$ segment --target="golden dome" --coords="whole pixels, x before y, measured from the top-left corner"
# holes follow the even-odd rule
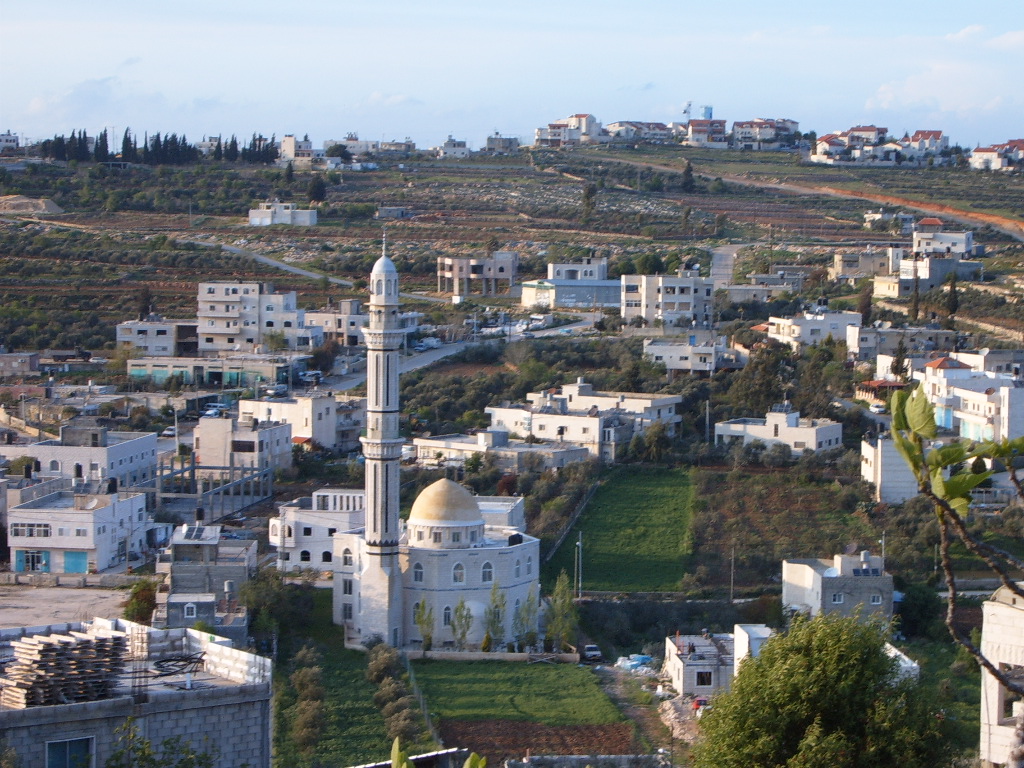
[[[469,491],[462,486],[448,479],[441,479],[430,485],[421,492],[414,502],[408,522],[412,525],[428,525],[440,523],[479,524],[483,522],[479,506]]]

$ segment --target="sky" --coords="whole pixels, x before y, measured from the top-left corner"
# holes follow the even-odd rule
[[[942,129],[954,143],[970,148],[1024,137],[1024,17],[1016,0],[909,0],[899,4],[742,0],[720,3],[662,0],[632,3],[606,0],[525,0],[512,4],[441,0],[392,0],[374,5],[347,0],[127,2],[123,0],[48,0],[42,4],[0,0],[0,127],[34,140],[83,129],[91,135],[107,127],[116,148],[123,131],[177,133],[195,141],[211,135],[308,134],[316,146],[352,132],[370,141],[411,138],[422,148],[440,144],[450,134],[478,148],[495,131],[532,142],[534,128],[575,113],[591,113],[604,124],[620,120],[681,122],[686,104],[713,106],[714,116],[728,121],[778,117],[798,120],[802,131],[830,132],[861,124],[885,125],[896,136],[919,129]]]

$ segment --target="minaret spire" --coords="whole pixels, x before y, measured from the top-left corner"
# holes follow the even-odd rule
[[[367,435],[361,439],[365,459],[366,559],[362,576],[360,622],[363,638],[376,633],[393,645],[398,646],[403,642],[401,575],[398,554],[399,526],[400,457],[403,441],[399,433],[399,400],[398,395],[399,351],[403,333],[399,325],[399,284],[397,270],[386,254],[386,230],[382,239],[382,255],[375,264],[370,277],[369,326],[363,330],[367,348]]]

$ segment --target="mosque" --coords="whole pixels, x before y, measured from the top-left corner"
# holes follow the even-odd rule
[[[399,326],[399,282],[396,267],[386,254],[386,247],[370,276],[369,326],[363,330],[367,346],[367,429],[362,439],[365,462],[365,488],[361,525],[339,525],[333,533],[333,623],[345,626],[347,637],[357,645],[376,634],[397,648],[423,641],[413,616],[422,601],[432,608],[434,619],[433,644],[442,647],[455,641],[452,623],[455,607],[463,599],[474,617],[466,642],[479,645],[485,635],[484,616],[496,587],[506,607],[499,617],[505,642],[514,639],[514,627],[521,632],[536,632],[536,610],[531,612],[533,626],[521,627],[521,608],[539,597],[539,540],[526,534],[522,498],[505,497],[475,497],[462,486],[448,479],[439,480],[419,493],[404,527],[399,516],[401,437],[399,431],[399,353],[403,332]]]

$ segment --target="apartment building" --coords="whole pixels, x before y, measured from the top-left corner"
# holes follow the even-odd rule
[[[983,618],[981,651],[997,668],[1018,679],[1024,670],[1024,599],[1013,593],[1007,586],[1001,586],[983,605]],[[981,668],[980,744],[979,757],[984,768],[1010,765],[1010,753],[1016,741],[1014,733],[1020,717],[1024,716],[1024,702],[1009,692],[990,672]],[[1018,586],[1024,586],[1024,582],[1017,582]]]
[[[827,450],[842,447],[842,424],[829,419],[801,418],[798,411],[794,411],[788,403],[774,405],[763,419],[755,418],[738,418],[715,423],[715,440],[718,445],[729,445],[737,441],[745,445],[758,440],[768,446],[778,444],[787,445],[794,452]]]
[[[290,425],[272,421],[265,422],[254,419],[236,419],[224,417],[201,417],[193,433],[193,448],[197,463],[203,464],[206,475],[229,476],[228,468],[285,469],[292,466],[292,434]]]
[[[865,550],[856,555],[836,555],[831,559],[798,559],[784,560],[782,568],[782,600],[784,610],[794,610],[809,614],[812,618],[820,613],[837,613],[844,616],[861,615],[865,618],[874,615],[889,620],[893,614],[893,577],[885,571],[884,559]]]
[[[198,306],[197,319],[200,353],[239,351],[259,351],[276,343],[283,343],[288,350],[310,350],[323,343],[323,331],[320,327],[306,325],[304,310],[298,309],[295,291],[276,293],[271,284],[259,282],[205,282],[199,284],[197,300]]]
[[[713,306],[713,280],[700,277],[699,272],[680,269],[676,275],[622,275],[620,312],[623,320],[629,324],[639,318],[647,325],[659,323],[669,326],[690,326],[696,324],[707,326],[712,322]]]
[[[726,338],[709,329],[697,329],[680,337],[653,338],[644,340],[643,354],[651,361],[665,365],[670,377],[677,371],[692,373],[713,373],[718,370],[743,368],[746,361],[746,355],[738,349],[729,348]]]
[[[144,356],[179,357],[194,356],[198,354],[198,325],[196,320],[166,320],[159,316],[151,315],[148,319],[122,322],[116,326],[116,341],[118,346],[140,351]]]
[[[294,203],[284,203],[276,199],[260,203],[248,212],[248,225],[258,227],[276,225],[301,226],[315,226],[317,222],[317,211],[313,209],[301,209]]]
[[[308,326],[317,326],[322,328],[324,340],[333,340],[342,346],[352,347],[363,344],[362,329],[369,324],[369,315],[364,309],[361,301],[357,299],[335,301],[323,309],[305,311],[305,321]],[[400,313],[398,322],[400,330],[404,331],[407,337],[419,332],[420,326],[424,316],[422,312],[406,311]]]
[[[518,254],[511,251],[496,251],[485,257],[439,257],[437,263],[437,292],[451,293],[458,296],[464,296],[473,294],[494,295],[504,292],[501,285],[506,282],[509,291],[517,279]]]
[[[845,339],[849,358],[853,360],[876,360],[879,354],[892,355],[902,341],[907,354],[916,354],[938,351],[952,351],[958,342],[958,332],[937,327],[891,327],[891,323],[882,323],[871,326],[847,326]]]
[[[804,346],[815,346],[831,336],[837,342],[845,339],[848,327],[861,327],[861,313],[852,311],[834,311],[820,309],[813,311],[807,311],[800,315],[786,318],[778,317],[769,317],[767,334],[769,338],[788,345],[798,351]]]
[[[311,449],[324,449],[340,453],[360,450],[359,435],[366,425],[366,398],[351,398],[324,390],[314,390],[305,395],[261,400],[242,399],[238,403],[239,422],[270,422],[291,425],[291,443]]]

